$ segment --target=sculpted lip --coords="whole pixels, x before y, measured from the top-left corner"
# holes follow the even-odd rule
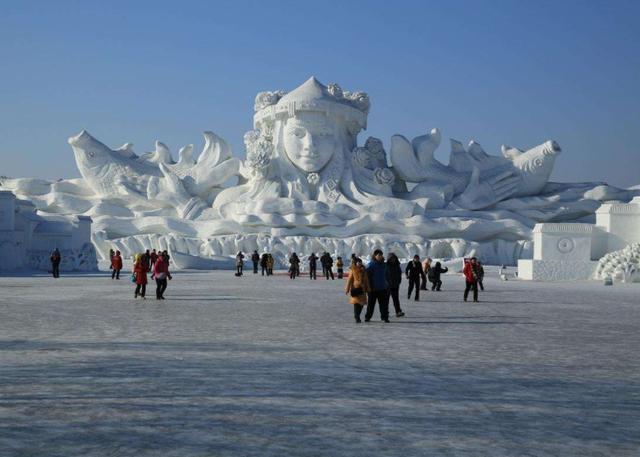
[[[300,154],[300,158],[305,159],[314,159],[319,157],[319,154],[315,152],[314,153],[306,154]]]

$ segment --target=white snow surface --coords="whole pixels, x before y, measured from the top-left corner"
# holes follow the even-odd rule
[[[377,311],[371,323],[355,325],[341,281],[299,279],[291,282],[284,274],[268,278],[249,274],[239,279],[226,272],[176,272],[162,301],[155,300],[151,286],[146,300],[135,300],[128,274],[113,282],[107,274],[64,276],[57,280],[44,276],[0,278],[0,455],[95,456],[482,456],[633,456],[640,451],[640,403],[636,400],[640,385],[640,309],[638,284],[617,284],[610,288],[594,282],[554,283],[499,281],[496,272],[488,268],[480,304],[462,303],[462,276],[443,274],[443,291],[422,293],[421,302],[406,301],[406,283],[402,284],[402,305],[408,316],[383,325]]]

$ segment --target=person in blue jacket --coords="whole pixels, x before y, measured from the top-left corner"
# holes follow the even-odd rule
[[[389,296],[389,289],[387,269],[383,253],[380,249],[376,249],[373,253],[372,258],[367,267],[367,272],[369,281],[370,291],[368,295],[368,303],[365,318],[365,322],[369,322],[373,315],[376,302],[377,301],[379,305],[381,320],[386,323],[389,323],[389,314],[388,310]]]

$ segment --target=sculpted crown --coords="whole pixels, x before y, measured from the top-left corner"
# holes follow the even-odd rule
[[[343,91],[339,85],[335,84],[323,85],[315,77],[311,77],[299,87],[288,93],[282,91],[262,92],[257,94],[254,106],[254,128],[260,128],[264,124],[268,124],[279,118],[294,117],[296,112],[307,111],[323,112],[329,116],[336,116],[342,118],[358,130],[366,128],[368,114],[370,106],[368,95],[363,92],[353,92]]]

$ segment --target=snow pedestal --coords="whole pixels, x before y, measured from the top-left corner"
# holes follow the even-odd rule
[[[607,253],[620,250],[634,243],[640,243],[640,197],[636,197],[628,203],[606,203],[600,206],[596,212],[596,230],[597,236],[595,237],[592,252],[592,258],[599,259]]]
[[[11,191],[0,191],[0,271],[9,271],[26,267],[47,271],[50,267],[50,252],[57,247],[62,253],[61,271],[92,271],[97,269],[95,250],[91,242],[91,232],[92,218],[85,216],[70,217],[66,216],[43,216],[38,214],[35,205],[29,201],[17,198]]]
[[[8,232],[14,230],[15,220],[15,203],[16,197],[12,192],[8,191],[0,191],[0,232]]]
[[[15,231],[16,196],[11,192],[7,191],[0,191],[0,270],[10,270],[22,267],[22,260],[23,256],[20,247],[19,238]]]
[[[534,254],[533,259],[519,259],[518,264],[518,277],[522,279],[535,280],[575,280],[592,278],[597,262],[591,261],[591,253],[593,226],[589,224],[569,223],[544,223],[536,224],[533,230]]]
[[[596,212],[596,225],[568,223],[563,224],[551,223],[538,224],[533,228],[534,259],[519,259],[518,264],[518,276],[523,279],[548,280],[565,280],[588,279],[602,276],[607,269],[603,267],[596,272],[597,262],[591,260],[601,259],[615,261],[620,257],[624,259],[629,256],[622,250],[631,248],[640,242],[640,197],[636,197],[628,203],[604,203]],[[606,253],[618,254],[606,259]]]

